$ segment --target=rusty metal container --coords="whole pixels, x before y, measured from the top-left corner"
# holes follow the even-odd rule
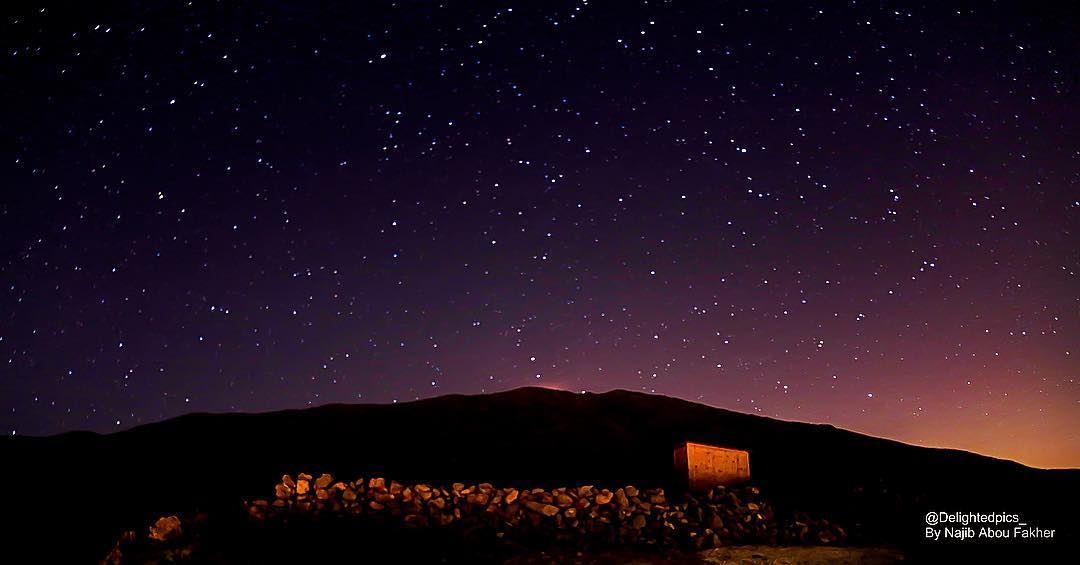
[[[750,480],[749,455],[747,451],[689,442],[685,442],[676,448],[674,453],[675,467],[679,475],[680,482],[684,483],[690,491],[702,491],[718,485],[728,486]]]

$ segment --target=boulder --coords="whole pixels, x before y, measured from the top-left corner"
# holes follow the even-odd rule
[[[559,513],[559,508],[553,505],[532,501],[526,501],[525,506],[531,511],[550,517]]]
[[[180,519],[174,515],[160,517],[150,528],[149,535],[151,539],[159,541],[166,541],[179,536],[182,532]]]

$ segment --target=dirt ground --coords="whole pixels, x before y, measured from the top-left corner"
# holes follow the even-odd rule
[[[872,547],[868,548],[850,547],[752,546],[740,546],[709,550],[699,554],[703,562],[718,565],[756,565],[760,564],[781,565],[883,565],[904,562],[904,556],[896,550]]]
[[[512,559],[506,563],[517,565],[563,564],[588,565],[692,565],[696,564],[725,565],[888,565],[905,562],[903,554],[893,549],[874,547],[815,547],[793,546],[734,546],[709,550],[697,553],[663,552],[626,552],[614,551],[594,553],[557,554],[544,552]]]

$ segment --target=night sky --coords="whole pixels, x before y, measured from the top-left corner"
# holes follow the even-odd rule
[[[961,448],[1039,466],[1080,466],[1080,296],[1077,218],[1080,213],[1077,13],[1035,2],[711,2],[651,1],[235,3],[189,2],[6,4],[0,26],[3,163],[0,167],[0,394],[5,434],[37,435],[82,429],[114,431],[195,411],[260,411],[345,402],[398,402],[450,393],[480,393],[534,385],[578,391],[621,388],[666,394],[743,412],[832,425],[923,445]]]

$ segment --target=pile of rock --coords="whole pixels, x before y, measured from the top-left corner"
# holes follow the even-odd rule
[[[796,513],[780,520],[757,487],[716,488],[704,493],[669,498],[662,488],[642,489],[632,486],[613,489],[584,486],[543,489],[497,488],[487,482],[474,485],[455,483],[447,487],[425,484],[405,484],[378,477],[348,481],[335,480],[329,473],[316,476],[304,473],[294,476],[286,475],[275,485],[273,498],[244,502],[243,512],[220,517],[212,529],[208,514],[162,516],[140,534],[130,530],[120,538],[104,562],[112,564],[193,559],[197,555],[214,555],[220,551],[247,551],[251,541],[261,535],[277,536],[290,531],[285,540],[323,532],[333,540],[335,532],[368,532],[376,536],[406,534],[460,542],[462,547],[538,548],[576,551],[618,546],[670,550],[699,550],[732,545],[787,544],[812,545],[845,543],[846,530],[820,517]]]
[[[256,522],[283,521],[321,516],[352,517],[386,522],[395,521],[409,527],[457,527],[474,534],[478,532],[501,539],[643,544],[698,549],[731,544],[775,543],[780,531],[771,508],[753,486],[728,489],[718,487],[701,496],[684,496],[670,501],[663,489],[639,489],[631,485],[613,490],[591,486],[536,489],[497,488],[487,483],[468,485],[456,482],[448,488],[425,484],[404,484],[379,477],[340,482],[327,473],[316,477],[302,472],[294,478],[286,474],[276,486],[274,499],[246,502],[248,516]],[[844,540],[830,527],[826,536],[816,529],[820,524],[803,523],[808,535],[797,538],[809,543],[832,543]],[[784,532],[796,526],[784,526]]]

